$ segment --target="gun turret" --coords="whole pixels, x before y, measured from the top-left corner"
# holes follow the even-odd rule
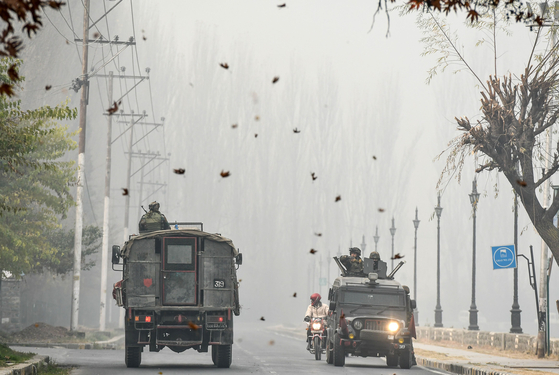
[[[333,257],[333,258],[340,269],[342,273],[343,274],[340,276],[344,276],[344,278],[347,274],[347,269],[343,266],[337,256]]]

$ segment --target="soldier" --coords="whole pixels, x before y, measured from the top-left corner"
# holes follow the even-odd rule
[[[407,309],[406,313],[409,326],[410,338],[410,342],[412,354],[412,365],[417,365],[416,359],[413,347],[413,342],[412,338],[416,338],[416,334],[414,314],[413,310],[411,306],[410,290],[408,286],[404,285],[402,286],[406,294],[406,303]]]
[[[347,276],[353,276],[362,277],[364,276],[363,269],[363,262],[360,257],[361,253],[360,249],[356,247],[349,248],[350,255],[344,255],[340,257],[340,261],[345,267],[347,271]]]
[[[139,223],[139,230],[141,234],[153,231],[168,229],[171,229],[169,224],[166,218],[163,214],[159,212],[160,204],[155,201],[149,204],[149,212],[143,215]]]

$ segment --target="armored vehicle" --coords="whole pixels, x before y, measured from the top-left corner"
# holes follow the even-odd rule
[[[233,315],[240,315],[236,270],[242,262],[242,256],[230,240],[219,235],[204,232],[201,222],[198,229],[176,229],[155,231],[131,237],[122,248],[113,245],[113,268],[122,261],[122,280],[114,285],[113,296],[119,305],[126,309],[125,324],[125,361],[127,368],[140,366],[142,349],[147,346],[150,352],[157,352],[166,347],[175,352],[180,353],[190,348],[206,353],[211,345],[213,363],[222,368],[230,367],[232,360],[233,328]]]
[[[386,357],[387,366],[394,367],[399,365],[404,369],[409,369],[413,362],[412,336],[415,331],[412,318],[415,301],[410,299],[408,292],[402,285],[393,279],[394,274],[403,265],[402,261],[388,277],[381,272],[382,279],[377,272],[368,272],[370,259],[364,259],[365,265],[365,271],[362,277],[336,277],[328,296],[331,313],[328,318],[328,327],[326,357],[327,363],[337,366],[344,366],[347,355],[366,357]]]

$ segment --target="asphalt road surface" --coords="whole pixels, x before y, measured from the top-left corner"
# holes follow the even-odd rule
[[[254,325],[238,324],[235,328],[235,342],[233,346],[233,363],[230,369],[218,369],[212,363],[210,352],[204,353],[188,350],[182,353],[175,353],[166,348],[157,353],[144,349],[140,368],[129,369],[124,365],[124,350],[79,350],[60,348],[46,348],[12,347],[17,350],[50,356],[53,361],[60,365],[76,367],[72,370],[71,375],[87,375],[160,374],[167,375],[188,373],[207,374],[287,374],[310,373],[333,374],[357,374],[362,375],[366,370],[367,374],[384,375],[429,375],[446,373],[417,366],[409,370],[403,370],[399,368],[387,368],[384,358],[373,358],[347,357],[344,368],[326,364],[324,354],[321,361],[316,361],[313,356],[305,349],[306,345],[303,340],[271,330],[259,324]]]

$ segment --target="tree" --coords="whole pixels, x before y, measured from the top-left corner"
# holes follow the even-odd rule
[[[59,160],[65,153],[76,148],[76,143],[70,138],[76,133],[69,133],[67,127],[60,125],[58,121],[76,119],[77,110],[69,108],[67,103],[54,107],[45,106],[34,110],[21,110],[19,101],[10,99],[5,95],[0,95],[0,131],[2,135],[0,139],[0,269],[16,275],[32,270],[36,265],[37,260],[45,261],[56,257],[58,251],[48,240],[46,233],[59,229],[59,218],[65,218],[69,208],[75,205],[70,190],[75,174],[74,162]],[[0,59],[0,77],[14,62]]]
[[[492,171],[502,172],[518,196],[536,230],[549,247],[556,261],[559,262],[559,229],[553,225],[553,219],[559,209],[559,195],[554,197],[549,207],[543,207],[537,193],[545,182],[559,170],[559,142],[554,147],[550,155],[544,148],[546,131],[551,131],[559,117],[559,109],[556,90],[559,85],[557,44],[541,55],[534,54],[536,47],[541,40],[542,28],[540,28],[523,72],[518,77],[511,74],[501,77],[492,74],[484,84],[466,63],[467,68],[478,80],[481,91],[481,118],[473,123],[466,117],[456,118],[459,130],[463,132],[451,142],[447,162],[441,177],[458,171],[458,179],[466,157],[472,154],[481,155],[483,160],[475,172]],[[439,30],[447,42],[437,44],[431,39],[427,39],[429,48],[445,44],[454,51],[443,56],[438,62],[444,66],[451,57],[466,62],[455,47],[454,39],[449,36],[448,31],[439,25]],[[496,22],[489,22],[484,25],[497,29]],[[549,168],[545,169],[545,159],[552,158]],[[497,12],[492,17],[496,21]]]

